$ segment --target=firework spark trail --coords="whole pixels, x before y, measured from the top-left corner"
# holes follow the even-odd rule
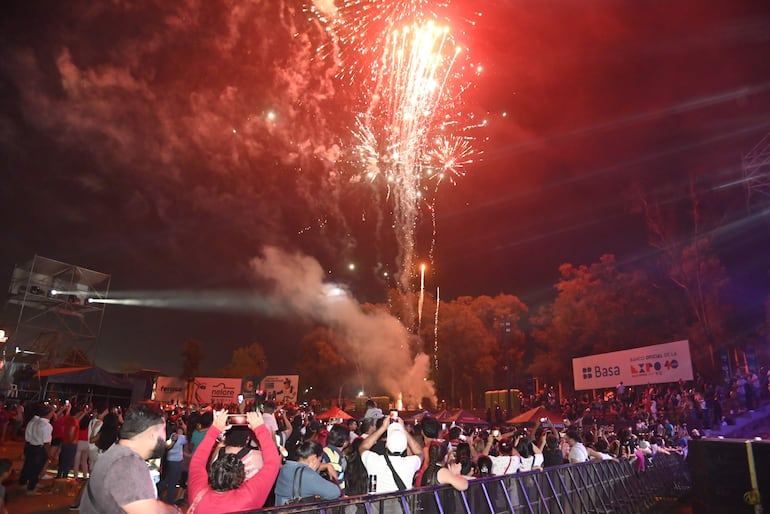
[[[335,60],[337,79],[347,87],[359,89],[358,113],[352,130],[354,139],[353,165],[358,171],[351,176],[351,183],[367,181],[387,191],[386,197],[392,208],[392,225],[398,245],[398,287],[404,293],[412,292],[415,275],[415,237],[421,206],[427,205],[435,225],[435,192],[440,182],[447,178],[454,185],[456,177],[465,175],[465,166],[473,162],[474,152],[470,130],[485,124],[473,120],[473,114],[464,112],[461,97],[471,84],[464,76],[469,72],[480,74],[481,66],[471,64],[468,55],[455,41],[449,27],[448,1],[416,0],[346,0],[338,6],[332,0],[315,0],[306,10],[324,24],[329,41],[317,47],[317,57]],[[462,22],[474,25],[474,21],[464,18]],[[433,252],[434,239],[431,243],[430,257]],[[426,185],[433,181],[432,189]]]
[[[437,373],[439,369],[438,350],[439,348],[438,341],[439,311],[440,299],[440,292],[439,287],[437,287],[436,298],[436,307],[434,323],[434,365]]]
[[[335,58],[341,65],[336,75],[340,81],[348,86],[354,86],[370,79],[370,67],[378,64],[388,43],[388,35],[394,27],[405,25],[417,20],[430,19],[440,19],[435,9],[445,9],[449,2],[437,2],[433,0],[346,0],[338,7],[330,0],[314,0],[313,4],[308,6],[306,10],[321,21],[328,29],[330,38],[328,42],[319,46],[318,53],[322,58]]]
[[[449,28],[431,21],[416,22],[392,31],[379,65],[368,111],[357,119],[356,138],[358,142],[358,153],[363,163],[368,179],[373,180],[379,175],[384,175],[393,204],[394,228],[399,246],[399,284],[402,291],[411,291],[411,280],[414,273],[414,255],[415,233],[423,187],[423,177],[443,176],[444,171],[437,172],[430,164],[431,159],[441,161],[438,167],[442,170],[458,170],[470,158],[470,144],[452,143],[442,132],[448,124],[439,119],[441,101],[447,101],[447,84],[460,49],[449,49]],[[451,151],[458,149],[463,152],[459,158]],[[432,146],[437,142],[441,143],[436,149]]]
[[[418,335],[420,332],[424,300],[424,295],[425,273],[426,266],[423,262],[420,267],[421,272],[420,285],[420,290],[418,304]]]

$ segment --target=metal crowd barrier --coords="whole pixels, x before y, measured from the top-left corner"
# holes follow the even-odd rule
[[[636,472],[634,466],[628,462],[600,461],[551,467],[543,471],[535,471],[470,480],[468,491],[458,492],[447,486],[417,488],[395,493],[357,496],[326,502],[267,508],[253,512],[271,513],[368,514],[570,514],[627,514],[644,513],[661,500],[681,497],[689,491],[689,473],[681,456],[657,454],[648,464],[644,472]]]

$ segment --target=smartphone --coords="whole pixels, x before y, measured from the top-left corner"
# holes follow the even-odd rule
[[[500,430],[496,429],[492,431],[492,435],[495,439],[496,438],[500,437]]]
[[[248,423],[246,415],[240,414],[227,414],[227,425],[247,425]]]
[[[396,421],[398,418],[398,410],[390,410],[390,418],[391,422]]]
[[[70,400],[65,400],[65,405],[69,405],[70,404]]]
[[[540,423],[544,423],[548,421],[548,418],[547,417],[543,417],[541,418],[540,419]]]
[[[238,403],[243,403],[244,399],[244,395],[243,394],[239,394],[237,397]]]

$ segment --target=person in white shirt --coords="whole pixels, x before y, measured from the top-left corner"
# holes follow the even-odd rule
[[[497,446],[499,455],[489,457],[492,461],[492,474],[497,476],[508,475],[518,472],[521,465],[521,459],[519,454],[515,447],[519,442],[523,435],[518,435],[513,441],[507,437],[502,437],[499,441]]]
[[[423,456],[422,446],[405,429],[401,418],[391,422],[391,417],[385,417],[381,426],[370,436],[364,439],[359,447],[359,452],[368,474],[377,477],[377,493],[395,492],[401,489],[395,475],[399,477],[405,489],[412,489],[415,474],[421,467]],[[385,456],[369,450],[387,430]],[[408,447],[412,455],[405,454]]]
[[[544,460],[541,447],[526,439],[521,439],[516,448],[520,458],[520,465],[517,472],[524,472],[534,470],[542,469]],[[541,438],[543,445],[545,442],[545,434],[544,432]]]
[[[587,450],[583,444],[581,435],[576,431],[568,431],[566,436],[570,449],[568,458],[570,463],[587,462],[589,458]]]
[[[19,484],[28,486],[26,491],[28,495],[36,494],[35,489],[40,476],[49,459],[49,452],[52,435],[52,427],[50,420],[54,411],[48,406],[43,405],[38,408],[37,414],[28,422],[25,432],[24,461],[19,480]]]
[[[276,407],[276,403],[271,401],[267,401],[263,403],[262,410],[262,415],[265,425],[273,436],[278,432],[278,426],[277,421],[274,414]]]

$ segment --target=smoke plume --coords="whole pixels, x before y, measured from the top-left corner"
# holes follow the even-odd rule
[[[359,361],[364,374],[393,398],[403,395],[405,404],[416,404],[424,397],[435,398],[433,383],[427,380],[429,360],[427,355],[420,353],[413,357],[409,343],[410,335],[397,319],[383,310],[365,313],[360,304],[339,286],[324,281],[324,271],[318,262],[311,257],[296,253],[291,254],[274,247],[265,247],[262,256],[252,260],[251,265],[256,275],[271,282],[271,294],[274,300],[297,315],[327,325],[339,335],[340,352]]]

